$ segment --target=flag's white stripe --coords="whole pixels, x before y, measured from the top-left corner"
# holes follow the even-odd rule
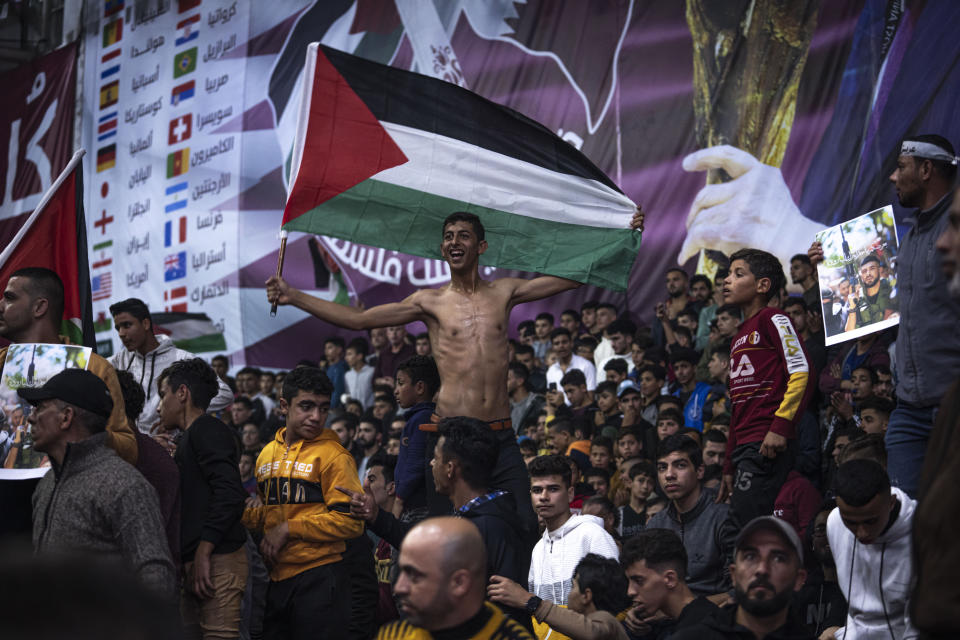
[[[402,165],[385,170],[372,177],[376,180],[535,219],[612,229],[627,229],[636,205],[624,195],[594,180],[556,172],[458,140],[402,125],[380,122],[410,161]]]
[[[221,333],[211,320],[197,320],[187,319],[166,323],[158,325],[163,329],[170,332],[172,339],[176,340],[189,339],[208,335]]]

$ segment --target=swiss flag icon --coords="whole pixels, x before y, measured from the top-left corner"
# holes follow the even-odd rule
[[[171,120],[169,126],[168,145],[173,145],[185,141],[190,138],[192,131],[192,113],[187,113]]]

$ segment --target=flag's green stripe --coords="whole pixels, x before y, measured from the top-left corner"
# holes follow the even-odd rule
[[[626,290],[630,270],[640,246],[640,233],[626,229],[608,229],[540,220],[471,204],[371,179],[360,184],[287,223],[285,229],[326,235],[424,257],[439,259],[442,221],[452,212],[467,211],[479,216],[484,225],[489,248],[481,257],[481,264],[502,268],[550,274],[617,291]]]
[[[199,353],[226,350],[226,344],[224,336],[220,333],[216,333],[197,337],[178,340],[174,340],[174,344],[179,348],[194,353]]]

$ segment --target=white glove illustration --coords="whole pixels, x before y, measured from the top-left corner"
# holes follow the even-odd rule
[[[793,255],[806,252],[818,232],[827,227],[805,217],[795,204],[779,168],[764,164],[747,152],[729,145],[721,145],[700,150],[685,156],[682,167],[689,172],[723,168],[733,179],[725,183],[707,185],[698,192],[691,206],[686,223],[687,233],[678,258],[679,264],[683,264],[702,248],[718,250],[729,256],[738,249],[747,247],[765,250],[777,256],[785,266]]]

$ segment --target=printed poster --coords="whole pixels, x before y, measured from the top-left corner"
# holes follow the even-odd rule
[[[27,419],[33,407],[16,393],[22,387],[40,387],[51,377],[68,368],[86,369],[92,352],[90,347],[59,344],[26,343],[9,345],[0,377],[0,462],[0,479],[22,479],[44,476],[50,463],[46,455],[35,450]],[[19,448],[13,447],[14,443],[20,443]]]
[[[892,206],[888,205],[817,233],[817,241],[823,245],[824,261],[818,267],[826,346],[853,339],[897,325],[899,321],[899,304],[897,285],[897,267],[898,239]]]

